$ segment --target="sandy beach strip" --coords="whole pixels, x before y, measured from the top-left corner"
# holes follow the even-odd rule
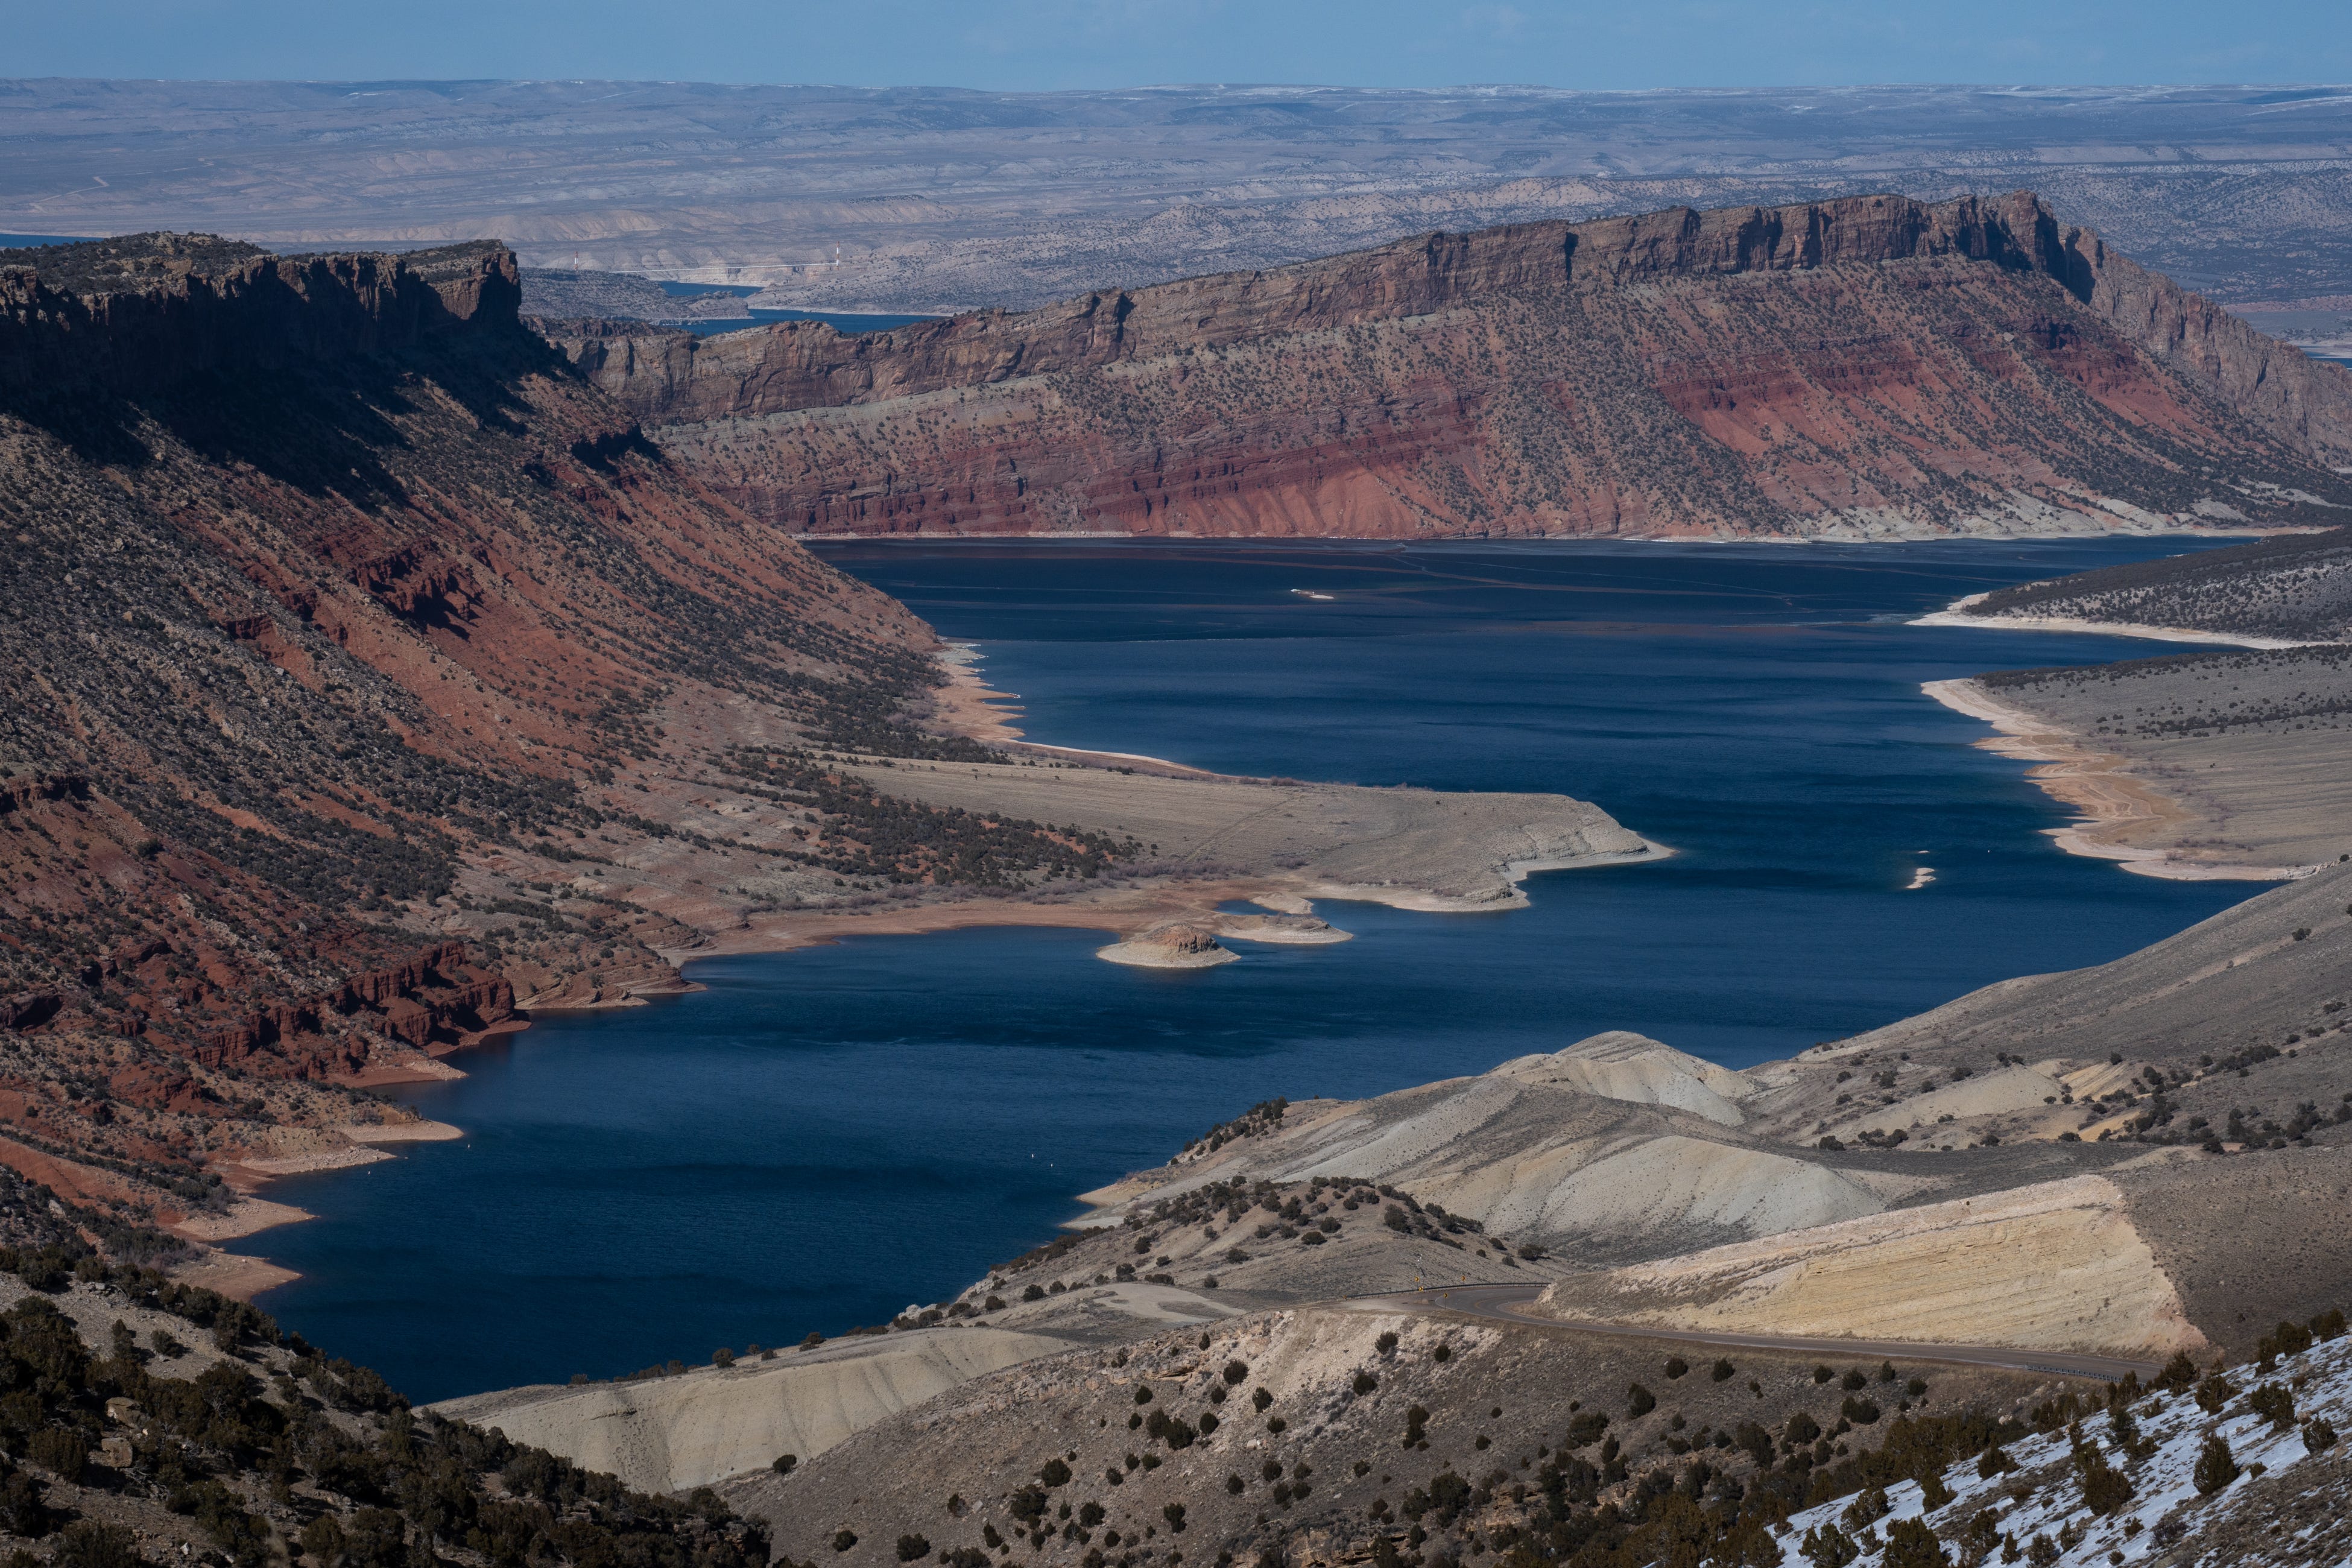
[[[452,1124],[426,1120],[411,1122],[378,1123],[372,1124],[347,1123],[336,1129],[356,1143],[373,1144],[420,1142],[447,1142],[464,1138],[464,1130]]]
[[[2189,859],[2173,851],[2128,841],[2199,824],[2196,815],[2131,772],[2129,759],[2097,748],[2032,710],[2000,701],[1977,680],[1965,679],[1924,683],[1921,691],[1944,706],[1990,725],[2000,733],[1974,743],[1996,754],[2036,763],[2027,777],[2045,793],[2082,814],[2074,826],[2045,830],[2066,853],[2118,862],[2127,871],[2172,879],[2284,880],[2308,876],[2315,867],[2266,867]]]
[[[249,1236],[278,1226],[310,1220],[314,1215],[298,1207],[245,1194],[222,1214],[194,1214],[174,1222],[164,1227],[186,1238],[209,1246]]]
[[[173,1268],[171,1277],[180,1282],[211,1290],[233,1300],[249,1302],[258,1294],[301,1278],[299,1273],[261,1258],[208,1249],[197,1258]]]
[[[1968,607],[1982,602],[1990,595],[1981,593],[1961,598],[1942,610],[1915,618],[1906,624],[1916,626],[1959,626],[1976,629],[2015,630],[2091,634],[2195,645],[2231,647],[2252,649],[2284,649],[2331,645],[2325,642],[2271,638],[2129,623],[2095,621],[2065,617],[1970,614]]]

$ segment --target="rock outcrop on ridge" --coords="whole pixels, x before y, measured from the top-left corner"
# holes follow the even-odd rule
[[[798,533],[1323,535],[1411,538],[1528,534],[1868,536],[1957,531],[2101,531],[2198,520],[2297,521],[2352,492],[2330,464],[2352,453],[2352,375],[2265,337],[2019,195],[1927,205],[1892,195],[1435,234],[1294,267],[1094,294],[1024,314],[987,311],[857,337],[800,322],[704,339],[623,322],[550,322],[545,328],[592,379],[637,412],[666,448],[750,512]]]

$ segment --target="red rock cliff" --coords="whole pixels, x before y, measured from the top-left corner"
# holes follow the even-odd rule
[[[698,915],[726,851],[671,834],[670,768],[698,778],[740,725],[772,743],[826,724],[883,722],[929,675],[928,627],[717,497],[644,440],[634,418],[518,322],[514,258],[492,243],[406,256],[275,257],[207,237],[148,236],[0,254],[0,1026],[12,1077],[0,1123],[37,1129],[44,1147],[166,1170],[271,1144],[274,1123],[350,1120],[332,1080],[378,1076],[476,1036],[515,1012],[514,977],[557,999],[677,985],[649,943],[690,945],[698,931],[656,906]],[[156,1114],[124,1116],[87,1084]]]
[[[664,432],[665,445],[754,513],[806,532],[1179,531],[1213,533],[1727,532],[2000,525],[2080,526],[2114,513],[2262,509],[2273,487],[2340,490],[2321,458],[2352,451],[2352,377],[2271,341],[2056,219],[2036,197],[1926,204],[1891,196],[1434,235],[1293,268],[1088,296],[1031,313],[986,312],[859,337],[802,322],[712,338],[599,323],[544,323],[578,365]]]

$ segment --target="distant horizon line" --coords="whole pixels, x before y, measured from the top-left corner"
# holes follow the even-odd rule
[[[2057,93],[2290,91],[2352,95],[2352,81],[1952,81],[1786,82],[1728,86],[1662,86],[1637,88],[1561,87],[1540,83],[1469,82],[1431,87],[1356,85],[1332,82],[1166,82],[1053,88],[978,88],[949,83],[897,82],[885,84],[810,81],[730,81],[714,79],[574,76],[359,77],[253,77],[77,76],[55,74],[0,77],[0,85],[90,84],[167,84],[194,87],[299,87],[384,89],[513,86],[606,86],[866,93],[947,93],[985,97],[1080,97],[1123,93],[1336,93],[1414,97],[1468,95],[1634,98],[1675,95],[1727,97],[1784,92],[1827,93],[1944,90],[2020,96]]]

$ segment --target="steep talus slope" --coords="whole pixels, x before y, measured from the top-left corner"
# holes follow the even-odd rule
[[[616,407],[518,323],[513,258],[494,244],[408,257],[271,258],[235,242],[168,235],[0,256],[0,1155],[31,1149],[117,1159],[168,1183],[203,1161],[289,1146],[275,1130],[385,1115],[319,1090],[317,1080],[378,1075],[511,1019],[516,990],[677,985],[640,940],[693,940],[644,904],[609,898],[562,914],[547,899],[570,864],[668,842],[673,805],[645,784],[697,754],[664,726],[722,704],[764,715],[769,738],[866,731],[930,679],[929,629],[675,471]]]
[[[2105,528],[2216,515],[2272,521],[2312,515],[2311,498],[2352,503],[2326,457],[2352,452],[2352,377],[2266,339],[2020,195],[1927,205],[1885,196],[1433,235],[1300,266],[1092,295],[1028,313],[985,312],[860,337],[803,322],[707,339],[612,322],[551,322],[546,328],[592,378],[640,413],[667,449],[752,513],[802,532],[1324,534],[1412,537],[1502,533],[1867,533],[1960,528]]]

